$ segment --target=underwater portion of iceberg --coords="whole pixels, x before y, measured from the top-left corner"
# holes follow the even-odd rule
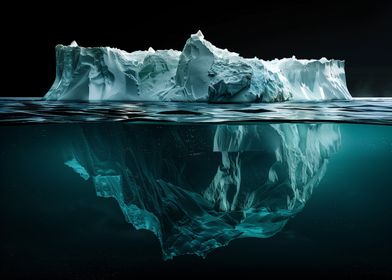
[[[114,198],[119,204],[127,222],[131,223],[136,229],[146,229],[152,231],[160,241],[164,259],[170,259],[175,256],[186,254],[196,254],[203,257],[215,248],[227,245],[231,240],[246,237],[255,237],[264,238],[272,236],[281,230],[289,219],[301,210],[324,175],[329,156],[338,149],[340,142],[340,133],[336,124],[306,124],[284,123],[280,124],[216,125],[171,125],[119,123],[107,125],[103,124],[74,126],[75,131],[73,143],[66,149],[65,165],[71,168],[85,180],[91,180],[98,196]]]
[[[205,39],[200,31],[188,39],[182,51],[168,50],[157,50],[137,51],[130,53],[117,49],[107,47],[87,48],[79,47],[75,42],[69,46],[57,45],[56,50],[56,80],[44,98],[48,100],[78,100],[83,101],[106,100],[139,101],[176,101],[225,102],[276,102],[288,100],[312,100],[351,99],[346,84],[344,65],[344,61],[323,59],[317,60],[299,60],[294,57],[280,60],[266,61],[257,58],[249,59],[243,58],[236,53],[217,48]]]

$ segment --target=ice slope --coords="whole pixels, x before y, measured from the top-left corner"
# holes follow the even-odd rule
[[[168,50],[160,50],[156,51],[151,48],[147,51],[137,51],[130,53],[117,49],[106,47],[89,48],[79,47],[74,41],[70,46],[56,45],[56,78],[53,85],[45,96],[46,100],[78,100],[82,101],[109,100],[132,101],[191,101],[223,103],[228,102],[276,102],[291,100],[315,101],[337,99],[350,99],[351,97],[346,85],[344,66],[344,61],[323,59],[317,60],[299,60],[294,57],[280,60],[266,61],[256,58],[249,59],[243,58],[236,53],[217,48],[205,39],[200,31],[188,39],[182,51]]]

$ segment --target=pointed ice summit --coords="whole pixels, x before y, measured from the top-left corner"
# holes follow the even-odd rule
[[[317,60],[300,60],[293,57],[279,60],[267,61],[256,58],[248,59],[226,49],[220,49],[204,39],[203,32],[199,31],[188,39],[182,51],[170,50],[155,50],[151,48],[146,51],[136,51],[129,53],[118,49],[106,47],[86,48],[78,46],[74,40],[70,46],[56,45],[56,56],[57,62],[55,82],[44,98],[48,100],[78,100],[82,101],[105,100],[144,101],[189,101],[212,102],[276,102],[288,100],[314,101],[338,99],[350,99],[351,97],[346,85],[344,66],[344,61],[323,59]]]

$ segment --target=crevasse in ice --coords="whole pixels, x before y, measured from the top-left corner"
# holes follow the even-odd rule
[[[66,149],[67,156],[65,163],[84,179],[92,182],[99,197],[114,198],[119,205],[126,220],[137,229],[146,229],[152,231],[160,241],[164,259],[185,254],[195,254],[203,257],[215,248],[227,245],[231,240],[247,237],[267,238],[279,232],[290,218],[301,210],[324,175],[330,155],[338,149],[340,142],[340,133],[336,124],[300,124],[292,123],[232,125],[225,124],[213,125],[137,125],[130,123],[112,123],[106,126],[74,126],[73,141]]]
[[[151,48],[146,51],[137,51],[130,53],[114,48],[104,47],[88,48],[80,47],[74,42],[69,46],[57,45],[56,50],[56,78],[53,85],[45,96],[46,100],[72,100],[85,101],[104,100],[137,101],[178,101],[223,102],[276,102],[288,100],[316,100],[347,99],[351,98],[346,85],[344,66],[344,61],[323,59],[317,60],[299,60],[294,57],[277,60],[267,61],[257,58],[247,59],[225,49],[219,49],[203,38],[203,34],[199,31],[188,39],[182,51],[168,50],[155,50]]]

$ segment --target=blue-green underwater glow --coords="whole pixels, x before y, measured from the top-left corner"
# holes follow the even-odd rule
[[[98,121],[49,124],[33,124],[1,125],[1,193],[0,210],[2,223],[1,238],[1,270],[13,275],[34,276],[65,274],[67,278],[76,277],[90,278],[98,273],[106,278],[116,278],[111,273],[143,273],[212,271],[216,273],[241,271],[277,273],[283,267],[285,271],[328,271],[369,273],[391,275],[392,225],[389,218],[392,214],[390,172],[392,164],[392,125],[326,122],[275,122],[209,123]],[[182,112],[176,117],[190,117]]]
[[[136,228],[150,230],[157,236],[162,246],[164,260],[181,254],[195,254],[203,256],[215,248],[226,245],[231,240],[244,237],[270,237],[282,229],[288,219],[300,211],[325,173],[329,156],[338,149],[340,142],[340,134],[338,126],[333,124],[290,124],[208,125],[161,125],[113,124],[87,127],[75,125],[73,135],[74,140],[65,151],[69,155],[65,163],[84,179],[91,177],[98,196],[115,198],[121,208],[126,220]]]

